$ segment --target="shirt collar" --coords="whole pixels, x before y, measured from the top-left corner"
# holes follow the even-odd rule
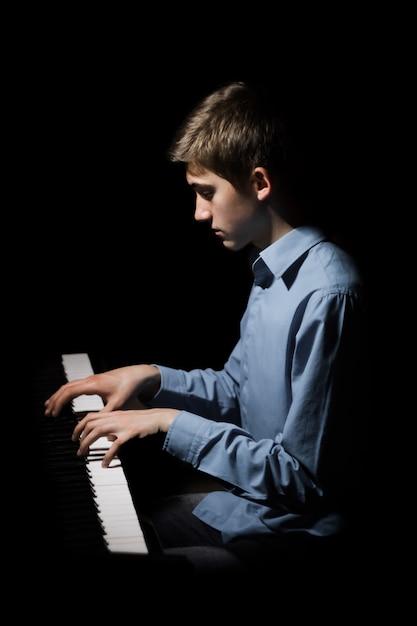
[[[303,226],[293,229],[288,233],[260,252],[259,256],[255,260],[252,266],[252,270],[254,274],[255,284],[259,285],[263,288],[269,287],[274,277],[279,278],[301,257],[307,253],[309,249],[318,243],[326,239],[326,235],[322,229],[312,226]]]

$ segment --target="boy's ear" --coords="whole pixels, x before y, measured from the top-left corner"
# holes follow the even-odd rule
[[[271,179],[269,173],[267,169],[263,167],[256,167],[253,171],[252,177],[252,181],[254,185],[257,194],[260,201],[265,200],[271,191]]]

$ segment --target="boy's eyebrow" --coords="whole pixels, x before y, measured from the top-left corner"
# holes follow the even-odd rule
[[[190,185],[190,187],[194,189],[198,188],[203,189],[209,189],[213,188],[213,185],[205,183],[191,182]]]

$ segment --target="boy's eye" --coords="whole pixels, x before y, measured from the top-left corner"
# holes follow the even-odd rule
[[[206,200],[210,200],[213,196],[213,192],[211,191],[201,191],[200,190],[199,195]]]

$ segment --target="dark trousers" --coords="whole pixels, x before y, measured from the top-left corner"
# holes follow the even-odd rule
[[[280,563],[282,572],[291,567],[292,561],[277,542],[256,538],[244,538],[233,543],[224,544],[220,532],[200,520],[193,514],[193,509],[208,491],[224,489],[222,485],[211,478],[181,462],[162,451],[163,436],[156,435],[145,439],[129,441],[125,446],[120,455],[133,498],[150,551],[159,554],[183,556],[190,562],[195,572],[200,575],[215,575],[232,573],[236,575],[252,573],[259,575],[269,563]]]

